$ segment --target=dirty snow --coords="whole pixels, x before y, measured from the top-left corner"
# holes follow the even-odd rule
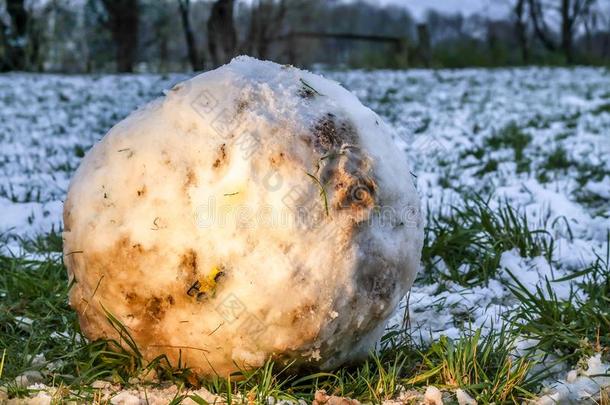
[[[124,323],[148,362],[164,354],[172,365],[181,361],[201,376],[227,375],[240,369],[262,367],[271,355],[293,363],[331,370],[347,362],[365,358],[384,333],[384,325],[415,280],[423,241],[423,225],[417,192],[410,176],[402,181],[394,173],[410,173],[405,155],[393,144],[391,129],[340,85],[309,72],[243,56],[222,67],[177,84],[165,96],[150,103],[119,123],[86,155],[72,179],[64,206],[63,259],[70,276],[78,280],[70,290],[70,304],[78,312],[83,334],[93,340],[117,334],[106,318],[109,311]],[[382,206],[384,217],[375,216],[375,202]],[[386,275],[373,286],[371,282],[380,271]],[[320,198],[321,183],[325,186],[324,199]],[[151,309],[150,299],[158,303]]]

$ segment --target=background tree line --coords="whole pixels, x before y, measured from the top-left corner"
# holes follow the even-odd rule
[[[0,71],[17,70],[63,72],[109,72],[202,70],[223,64],[239,53],[301,66],[309,66],[318,63],[339,67],[392,68],[416,66],[436,67],[489,66],[529,64],[607,64],[610,52],[610,6],[603,0],[495,0],[510,7],[511,13],[500,20],[477,14],[468,17],[429,12],[423,21],[416,21],[406,8],[397,6],[382,7],[363,1],[317,0],[1,0],[0,5]]]

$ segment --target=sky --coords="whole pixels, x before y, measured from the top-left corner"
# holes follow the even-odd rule
[[[450,13],[460,13],[467,15],[477,13],[487,15],[492,18],[497,18],[504,17],[509,11],[509,1],[505,0],[366,0],[370,2],[385,5],[403,5],[410,11],[415,18],[419,19],[423,19],[427,10],[432,9],[443,12]]]

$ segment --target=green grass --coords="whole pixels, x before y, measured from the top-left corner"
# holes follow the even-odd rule
[[[532,127],[538,129],[545,129],[550,127],[551,122],[549,118],[537,114],[535,117],[526,122],[525,127]]]
[[[541,223],[539,228],[533,228],[523,213],[519,212],[507,202],[500,202],[497,209],[492,209],[488,201],[478,196],[467,198],[463,206],[452,206],[449,213],[433,213],[429,212],[422,255],[424,267],[421,278],[430,282],[438,278],[450,280],[464,286],[473,286],[487,283],[498,272],[501,253],[516,248],[522,257],[546,256],[550,261],[554,241]],[[446,265],[446,271],[438,271],[439,259]]]
[[[542,168],[548,170],[561,170],[565,171],[573,164],[570,160],[568,156],[567,152],[563,147],[559,146],[554,149],[547,157],[545,162],[543,163]]]
[[[527,290],[516,275],[511,274],[512,283],[509,287],[520,303],[520,307],[511,315],[511,323],[517,327],[519,335],[536,340],[536,348],[551,356],[559,356],[573,365],[585,356],[590,356],[595,353],[605,351],[610,347],[610,315],[607,310],[610,304],[610,251],[606,250],[605,256],[597,255],[597,259],[591,264],[566,277],[553,281],[547,280],[544,285],[536,287],[534,291]],[[582,278],[577,284],[585,295],[577,294],[571,289],[568,298],[560,299],[555,292],[554,283],[577,279]]]
[[[465,157],[471,155],[478,160],[482,162],[486,153],[491,150],[512,149],[517,173],[530,173],[531,160],[525,154],[525,150],[531,142],[532,137],[515,123],[512,122],[499,130],[494,130],[492,134],[484,139],[484,145],[462,152],[461,157]],[[486,174],[496,172],[500,162],[496,159],[490,158],[485,160],[483,165],[479,170],[475,172],[476,176],[481,177]]]
[[[540,183],[547,183],[564,175],[570,170],[576,171],[574,177],[578,185],[571,193],[573,199],[584,207],[590,209],[594,216],[607,216],[608,200],[584,188],[589,181],[601,182],[608,176],[610,176],[610,172],[603,163],[594,164],[587,161],[575,161],[569,158],[568,153],[563,147],[559,146],[553,149],[545,158],[537,171],[536,177]]]
[[[597,164],[592,164],[588,162],[582,162],[576,165],[578,172],[576,179],[580,186],[584,186],[590,180],[598,182],[601,182],[606,176],[610,176],[610,170],[606,169],[605,165],[603,163]]]
[[[51,229],[47,234],[42,235],[38,235],[32,238],[23,238],[20,240],[20,244],[27,252],[40,254],[44,255],[50,253],[61,253],[63,248],[62,231],[61,229],[56,230],[53,225]]]
[[[106,318],[117,332],[117,340],[88,341],[81,335],[75,314],[66,303],[69,285],[64,266],[56,256],[38,260],[0,255],[0,338],[0,385],[5,387],[11,397],[27,396],[31,392],[15,383],[15,377],[32,370],[40,371],[46,384],[60,387],[58,403],[69,398],[85,403],[92,402],[97,394],[90,384],[100,378],[128,388],[136,377],[140,384],[153,388],[157,383],[149,381],[150,373],[181,388],[171,403],[178,404],[189,396],[184,389],[202,386],[230,403],[240,403],[240,397],[257,404],[266,403],[267,398],[312,401],[318,389],[333,395],[357,399],[362,402],[377,403],[396,397],[402,389],[423,391],[430,383],[450,391],[462,388],[481,403],[520,403],[535,396],[545,375],[532,371],[541,367],[541,357],[533,352],[525,352],[522,357],[514,357],[515,341],[519,335],[539,340],[537,348],[546,353],[559,353],[575,362],[610,345],[610,321],[607,314],[599,309],[607,305],[610,291],[608,252],[591,266],[574,273],[574,277],[580,276],[579,286],[588,294],[585,300],[560,301],[552,293],[552,286],[546,286],[550,294],[530,293],[516,279],[510,286],[521,305],[504,328],[484,334],[479,330],[466,332],[457,339],[443,338],[425,345],[411,337],[409,329],[389,331],[382,340],[379,350],[362,363],[341,368],[332,372],[294,372],[270,361],[259,369],[241,371],[229,379],[217,378],[200,380],[180,364],[170,364],[163,355],[149,362],[144,360],[128,329],[109,312]],[[542,256],[549,248],[547,235],[531,229],[524,217],[504,203],[494,212],[486,201],[474,197],[464,208],[454,207],[453,215],[444,219],[428,232],[449,231],[448,235],[436,234],[435,241],[428,239],[427,253],[448,251],[447,261],[468,243],[479,249],[455,260],[470,260],[473,266],[477,258],[488,257],[497,270],[497,253],[513,247],[526,256]],[[35,252],[51,247],[57,251],[57,232],[27,242]],[[455,276],[466,284],[485,282],[489,275],[473,273]],[[464,236],[457,231],[460,223],[469,231]],[[35,362],[37,354],[44,354],[45,362]],[[191,394],[191,399],[197,403],[206,402]]]
[[[109,314],[109,319],[127,345],[121,345],[115,340],[88,343],[80,333],[75,313],[68,307],[67,296],[69,285],[64,267],[59,259],[32,260],[16,257],[0,256],[0,289],[3,293],[0,303],[0,348],[5,355],[1,377],[10,395],[24,394],[23,389],[13,382],[16,377],[27,371],[36,370],[41,371],[46,380],[74,387],[86,386],[99,378],[119,383],[127,383],[130,377],[146,375],[152,368],[163,378],[178,381],[186,380],[189,371],[171,366],[164,357],[145,364],[126,330]],[[40,364],[34,362],[37,354],[43,354],[45,361]],[[50,373],[49,366],[54,370]]]
[[[610,103],[606,103],[599,106],[594,110],[592,112],[593,115],[599,115],[603,113],[610,113]]]
[[[525,157],[524,152],[527,146],[531,143],[532,137],[521,129],[516,123],[513,122],[500,130],[495,132],[489,137],[485,139],[485,145],[493,150],[497,150],[501,148],[511,148],[514,152],[514,160],[517,165],[517,173],[525,172],[529,172],[531,161]]]
[[[496,172],[498,168],[499,163],[498,161],[494,159],[489,159],[482,168],[478,170],[475,174],[480,177],[488,173]]]
[[[453,340],[443,337],[432,345],[423,355],[423,368],[421,374],[410,379],[410,383],[430,383],[440,387],[455,389],[460,388],[466,390],[480,403],[518,403],[525,398],[533,398],[539,383],[547,375],[543,373],[532,373],[532,367],[536,364],[536,360],[532,357],[515,358],[512,353],[515,347],[514,337],[507,330],[491,331],[484,337],[480,329],[463,334],[458,340]]]

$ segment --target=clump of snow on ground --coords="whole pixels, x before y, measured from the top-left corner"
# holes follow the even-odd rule
[[[193,405],[203,402],[213,404],[223,404],[227,403],[221,398],[212,394],[204,388],[187,390],[180,388],[175,385],[168,385],[164,387],[151,387],[143,386],[127,389],[101,380],[93,382],[92,387],[95,391],[96,403],[106,403],[114,405],[166,405],[178,398],[183,398],[180,404]],[[16,404],[47,405],[63,402],[67,395],[65,387],[52,387],[42,384],[27,385],[31,395],[26,398],[19,398],[3,401],[0,395],[0,403],[10,405]],[[74,398],[78,398],[78,393],[74,392]],[[235,398],[238,402],[240,398]]]
[[[544,390],[548,392],[536,401],[536,405],[551,405],[559,403],[588,403],[595,404],[600,403],[599,395],[601,391],[610,387],[610,365],[606,363],[602,362],[600,353],[588,359],[585,367],[569,371],[564,380],[558,381]]]

